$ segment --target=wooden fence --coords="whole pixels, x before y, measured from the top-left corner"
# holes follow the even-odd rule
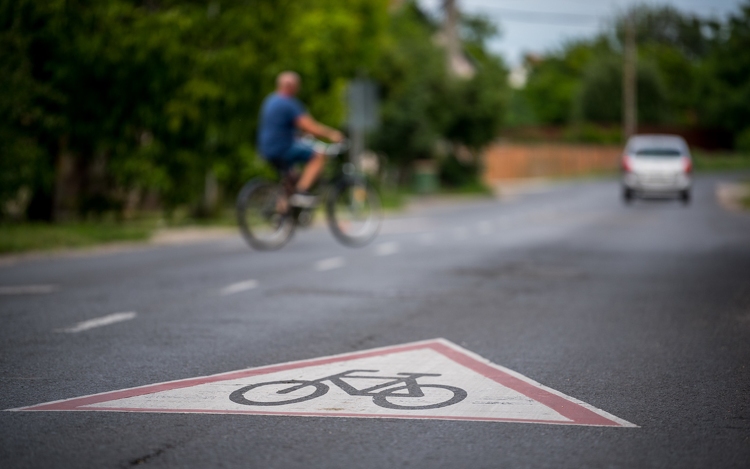
[[[487,148],[483,154],[483,162],[484,170],[483,179],[490,184],[498,181],[513,179],[557,177],[582,175],[616,170],[620,164],[622,148],[618,146],[584,145],[566,144],[526,144],[496,143]]]

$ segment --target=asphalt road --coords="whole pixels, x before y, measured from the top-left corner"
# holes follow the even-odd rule
[[[697,177],[693,205],[686,207],[675,201],[640,201],[624,207],[615,180],[559,185],[511,199],[428,206],[387,220],[382,234],[370,247],[354,250],[339,246],[323,227],[301,232],[282,252],[254,253],[237,238],[179,246],[141,248],[107,254],[28,261],[0,267],[0,286],[52,286],[53,291],[0,288],[0,410],[162,382],[442,337],[485,358],[638,426],[629,428],[472,421],[105,412],[0,412],[0,467],[297,467],[351,468],[418,467],[750,467],[750,215],[725,212],[714,199],[715,183],[730,176]],[[112,324],[80,323],[107,316]]]

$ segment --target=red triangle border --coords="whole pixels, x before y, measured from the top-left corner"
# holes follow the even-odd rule
[[[79,397],[8,410],[15,411],[85,411],[177,413],[244,414],[297,416],[374,418],[425,419],[516,422],[532,423],[618,427],[636,427],[633,424],[557,392],[508,369],[497,365],[444,339],[432,339],[423,341],[331,356],[246,369],[207,376],[172,381]],[[105,408],[83,407],[104,402],[194,386],[213,382],[244,378],[298,368],[322,365],[343,361],[430,348],[455,362],[552,409],[570,421],[557,421],[524,419],[411,415],[341,414],[244,410],[158,409],[126,408]]]

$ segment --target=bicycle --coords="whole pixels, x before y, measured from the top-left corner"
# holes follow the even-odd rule
[[[335,238],[345,246],[358,247],[366,245],[377,236],[382,219],[380,197],[365,176],[357,172],[354,165],[339,158],[347,149],[346,142],[331,144],[315,141],[317,148],[329,157],[327,161],[336,161],[333,170],[326,168],[335,175],[329,178],[324,175],[312,190],[318,195],[316,206],[308,208],[291,207],[288,202],[290,196],[294,193],[298,176],[294,169],[280,165],[275,166],[280,175],[280,182],[275,182],[262,178],[255,178],[246,183],[238,194],[236,205],[238,223],[243,237],[251,247],[260,250],[274,250],[283,247],[292,237],[297,227],[305,227],[311,224],[315,210],[322,202],[325,206],[328,225]]]
[[[382,408],[405,410],[421,410],[432,409],[450,406],[462,401],[467,397],[467,392],[463,389],[447,385],[433,384],[421,384],[417,382],[418,378],[428,376],[433,377],[442,376],[438,374],[416,373],[396,373],[400,376],[372,376],[352,375],[352,373],[376,373],[380,370],[351,370],[314,380],[286,380],[258,383],[243,387],[231,393],[229,399],[236,404],[258,406],[277,406],[298,403],[314,399],[324,395],[329,391],[330,387],[322,382],[328,381],[337,386],[351,396],[365,396],[372,397],[374,403]],[[445,399],[438,402],[419,405],[402,405],[390,401],[425,397],[424,388],[439,389],[453,394],[446,399],[440,396],[436,399]],[[392,380],[362,389],[358,389],[346,382],[343,378],[352,379],[363,379]],[[268,400],[269,394],[267,389],[262,392],[255,391],[262,387],[281,388],[275,391],[275,395],[288,395],[310,387],[310,391],[305,390],[302,396],[295,395],[288,399]],[[258,394],[250,399],[246,396],[249,394]],[[446,394],[444,391],[437,394]]]

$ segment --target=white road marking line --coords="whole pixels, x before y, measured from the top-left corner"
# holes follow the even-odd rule
[[[320,271],[326,271],[336,269],[344,266],[345,262],[343,257],[339,256],[334,257],[321,260],[315,263],[315,270]]]
[[[243,281],[231,284],[225,287],[221,291],[221,295],[229,295],[253,289],[258,286],[258,281],[250,279],[252,280]]]
[[[394,254],[399,251],[399,244],[396,242],[388,242],[380,244],[376,247],[376,256],[386,256]]]
[[[81,322],[72,327],[61,330],[58,332],[75,333],[120,322],[134,319],[138,313],[135,312],[121,312]]]
[[[490,222],[488,221],[481,221],[477,226],[479,234],[482,236],[484,236],[488,235],[492,233],[492,226]]]
[[[45,294],[54,292],[60,289],[55,285],[17,285],[15,286],[0,286],[0,295],[12,295],[35,294]]]

